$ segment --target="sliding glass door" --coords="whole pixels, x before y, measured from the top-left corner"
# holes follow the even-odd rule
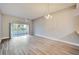
[[[29,25],[23,24],[11,24],[11,37],[16,37],[23,36],[29,34]]]

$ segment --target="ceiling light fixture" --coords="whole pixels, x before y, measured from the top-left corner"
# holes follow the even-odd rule
[[[47,19],[51,18],[53,17],[49,14],[44,17]],[[50,8],[48,7],[50,7],[48,2],[48,5],[47,12],[50,13]]]
[[[52,16],[49,14],[44,17],[47,19],[48,19]]]

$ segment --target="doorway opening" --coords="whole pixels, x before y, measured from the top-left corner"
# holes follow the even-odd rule
[[[11,24],[11,25],[10,29],[11,27],[10,34],[11,32],[10,36],[11,38],[15,37],[19,37],[28,35],[29,33],[29,25],[27,24]]]

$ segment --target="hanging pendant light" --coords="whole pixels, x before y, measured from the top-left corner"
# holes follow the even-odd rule
[[[47,19],[51,18],[53,17],[49,14],[44,17]],[[48,3],[48,5],[48,10],[47,8],[48,14],[50,12],[49,8],[50,10],[49,5]]]
[[[48,19],[52,16],[49,14],[44,17],[47,19]]]

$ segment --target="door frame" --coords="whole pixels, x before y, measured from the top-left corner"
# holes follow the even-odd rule
[[[21,24],[19,23],[9,23],[9,38],[11,39],[12,38],[11,35],[11,24]],[[30,34],[30,24],[26,24],[24,25],[28,25],[29,30],[28,28],[28,34]]]

